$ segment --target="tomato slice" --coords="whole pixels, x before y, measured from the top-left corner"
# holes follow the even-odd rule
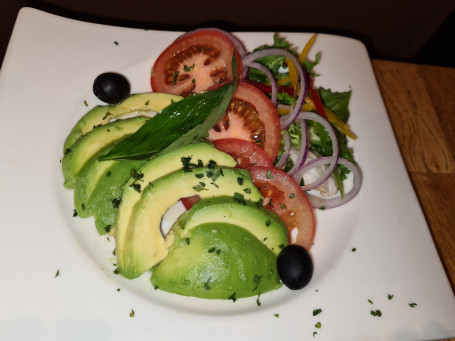
[[[251,142],[239,139],[232,139],[229,138],[225,139],[221,139],[213,141],[214,146],[219,150],[224,152],[232,156],[237,162],[237,168],[247,168],[254,165],[261,166],[272,167],[273,163],[264,150],[257,145]]]
[[[264,197],[263,205],[280,216],[280,217],[287,226],[290,243],[302,246],[309,251],[313,243],[315,232],[315,221],[313,209],[305,194],[298,184],[288,175],[282,171],[273,167],[267,167],[253,166],[248,168],[251,174],[254,183]]]
[[[279,150],[281,137],[281,127],[279,117],[276,108],[267,96],[260,90],[253,85],[246,82],[240,82],[235,94],[228,107],[226,116],[210,130],[208,138],[212,140],[231,138],[241,139],[255,143],[264,150],[271,160],[275,160]]]
[[[205,91],[213,90],[233,80],[232,69],[232,57],[235,50],[235,46],[227,36],[219,32],[206,30],[187,35],[175,41],[161,53],[153,65],[151,79],[151,87],[154,92],[162,92],[184,96]],[[237,73],[241,76],[243,68],[240,55],[236,51]]]

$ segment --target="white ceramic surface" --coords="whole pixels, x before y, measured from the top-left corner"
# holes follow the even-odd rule
[[[132,282],[113,274],[114,241],[97,235],[92,219],[73,218],[72,191],[64,190],[60,166],[64,139],[76,121],[91,107],[100,103],[91,92],[92,82],[98,74],[107,71],[121,72],[130,80],[133,92],[150,91],[149,82],[150,68],[157,56],[180,33],[111,27],[75,21],[27,8],[20,11],[0,75],[0,177],[3,181],[0,193],[0,258],[2,262],[0,280],[0,340],[209,340],[283,340],[287,339],[344,340],[427,340],[455,336],[455,301],[400,155],[365,47],[358,40],[319,34],[310,56],[321,51],[321,61],[317,68],[319,84],[337,91],[352,90],[350,125],[359,137],[352,145],[364,176],[363,187],[358,197],[343,207],[317,213],[318,229],[313,252],[315,272],[312,282],[304,290],[293,292],[285,288],[261,296],[259,307],[255,298],[233,301],[209,301],[172,295],[151,289],[146,275]],[[249,51],[259,45],[273,42],[273,33],[240,33]],[[310,37],[310,33],[283,34],[296,46],[302,47]],[[381,310],[382,317],[371,316],[370,310]],[[321,308],[323,312],[313,317],[313,310]],[[408,303],[418,303],[413,309]]]

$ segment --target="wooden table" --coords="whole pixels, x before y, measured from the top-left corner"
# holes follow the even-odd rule
[[[455,293],[455,110],[455,68],[450,68],[429,66],[380,60],[372,60],[373,66],[396,137],[404,161],[433,237],[436,246]]]

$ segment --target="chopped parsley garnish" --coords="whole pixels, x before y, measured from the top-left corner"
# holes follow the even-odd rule
[[[199,174],[195,174],[195,177],[200,179],[201,178],[205,177],[204,176],[204,174],[202,173],[197,173]]]
[[[112,272],[115,274],[119,274],[120,271],[119,268],[117,268]]]
[[[267,227],[271,225],[272,222],[271,219],[267,219],[265,223],[265,224]]]
[[[275,314],[273,315],[277,318],[279,318],[280,315],[279,314]]]
[[[326,208],[325,206],[322,206],[318,209],[323,210],[327,209]]]
[[[262,294],[259,294],[257,298],[256,303],[258,307],[261,305],[260,299],[260,295]]]
[[[130,316],[130,317],[134,317],[135,315],[135,313],[133,309],[131,309]]]
[[[147,106],[149,105],[150,101],[151,100],[146,100],[148,101],[144,104]]]
[[[392,299],[394,295],[390,294],[388,294],[388,299],[391,300]]]
[[[322,309],[316,309],[314,310],[313,311],[313,316],[315,316],[321,313],[322,311]]]
[[[79,216],[78,215],[78,214],[75,208],[73,212],[73,217]]]
[[[88,104],[86,100],[84,100],[84,103],[87,108],[88,106]]]
[[[280,244],[279,247],[280,249],[284,249],[285,245],[284,244]]]
[[[295,194],[293,193],[292,192],[289,196],[290,199],[294,199],[295,198]]]
[[[206,291],[212,290],[211,289],[211,288],[209,284],[210,284],[210,279],[209,279],[204,283],[204,287]]]
[[[313,333],[313,337],[318,334],[317,333],[315,330]]]
[[[83,211],[85,211],[85,205],[83,202],[81,205]]]
[[[186,237],[188,238],[185,238],[185,241],[188,246],[190,243],[190,238]]]
[[[177,80],[179,75],[179,71],[173,71],[172,74],[172,84],[175,88]]]
[[[195,65],[194,63],[193,65],[189,67],[186,65],[184,65],[184,71],[187,72],[191,71],[191,69],[194,69]]]
[[[286,209],[287,208],[285,204],[281,203],[280,204],[280,208],[282,209]]]
[[[208,252],[208,253],[212,253],[215,252],[216,249],[217,248],[213,247],[209,249]]]
[[[112,203],[114,208],[117,209],[119,207],[121,200],[120,196],[119,198],[116,198],[112,199]]]
[[[382,316],[382,312],[379,310],[371,310],[370,313],[373,317],[374,316],[381,317]]]
[[[316,328],[320,329],[322,325],[321,326],[321,322],[317,322],[315,325]]]
[[[245,180],[241,177],[239,177],[238,176],[237,181],[240,186],[243,185],[244,181]]]
[[[114,41],[114,44],[117,46],[120,44],[116,41]]]
[[[215,161],[211,160],[210,160],[207,165],[208,168],[211,169],[215,169],[217,164],[216,163]]]
[[[245,188],[244,191],[245,193],[250,194],[252,193],[251,188]]]
[[[143,173],[139,171],[139,172],[134,169],[132,169],[131,172],[131,177],[136,180],[141,180],[144,176],[144,174]]]
[[[205,188],[204,189],[205,183],[203,187],[201,184],[204,184],[200,182],[198,185],[192,187],[195,191],[199,192],[203,190],[209,190]]]
[[[368,302],[371,304],[373,304],[373,301],[370,299],[368,299]]]
[[[140,184],[134,183],[133,183],[129,186],[131,187],[139,193],[141,193],[141,188]]]
[[[110,172],[109,170],[106,174],[107,177],[110,177],[112,174],[111,170]]]
[[[235,292],[227,299],[233,300],[231,301],[236,302],[237,298],[236,300],[236,292]]]
[[[59,276],[60,274],[60,272],[58,268],[55,275],[55,278]]]
[[[409,305],[412,309],[413,308],[417,306],[417,303],[409,303]]]
[[[270,168],[269,171],[268,169],[266,175],[267,179],[272,179],[273,177],[273,175],[271,171],[270,172]]]
[[[257,290],[260,284],[260,282],[263,276],[260,276],[256,274],[255,275],[253,279],[254,284],[255,282],[255,286],[253,290],[253,291]]]
[[[104,120],[109,116],[111,116],[113,115],[109,112],[105,113],[107,114],[101,119]]]
[[[246,205],[246,202],[244,198],[243,194],[236,192],[235,192],[233,197],[235,201],[236,201],[244,205]]]
[[[352,252],[356,252],[356,248],[352,248],[351,252],[352,250]]]
[[[119,292],[120,292],[121,288],[119,288],[115,289]]]
[[[109,233],[111,231],[112,227],[111,225],[107,225],[106,227],[105,225],[104,231],[105,229],[106,233]]]

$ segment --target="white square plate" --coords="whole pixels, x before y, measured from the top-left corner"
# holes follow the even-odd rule
[[[146,275],[131,282],[114,274],[113,240],[98,236],[91,219],[73,218],[72,191],[64,190],[60,164],[64,139],[77,120],[91,107],[100,103],[90,91],[97,74],[108,71],[120,72],[130,80],[133,92],[150,91],[149,81],[150,69],[160,52],[178,36],[178,32],[152,31],[105,26],[69,20],[25,7],[19,14],[0,75],[0,177],[3,182],[0,192],[0,257],[2,264],[0,287],[0,340],[140,340],[145,339],[168,340],[290,340],[294,339],[345,340],[387,339],[394,340],[440,339],[455,335],[455,300],[398,150],[365,47],[358,40],[319,34],[310,57],[321,51],[321,63],[317,66],[318,84],[336,91],[352,90],[350,124],[359,137],[352,145],[364,176],[363,187],[358,197],[344,207],[317,212],[318,231],[313,249],[315,272],[312,282],[303,290],[294,292],[284,288],[261,296],[259,307],[255,298],[233,301],[212,301],[176,296],[152,288]],[[273,40],[273,33],[240,33],[248,50]],[[310,37],[310,33],[281,34],[300,49]],[[371,310],[381,310],[382,317],[370,315]],[[313,316],[314,309],[323,309],[319,315]]]

